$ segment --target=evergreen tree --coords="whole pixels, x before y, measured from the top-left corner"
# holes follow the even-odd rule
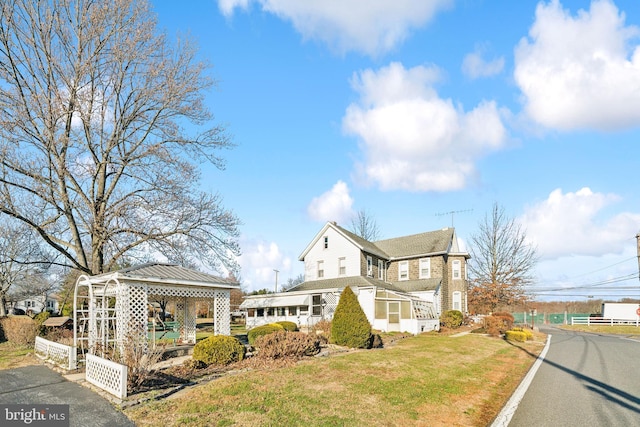
[[[354,293],[350,287],[346,287],[342,293],[332,321],[331,334],[331,341],[338,345],[354,348],[370,348],[371,342],[371,326]]]

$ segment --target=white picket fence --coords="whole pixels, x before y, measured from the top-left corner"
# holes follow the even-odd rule
[[[41,337],[37,336],[35,340],[35,355],[44,360],[55,364],[67,370],[74,370],[77,366],[77,355],[75,347],[65,345],[47,340]]]
[[[87,353],[86,358],[86,380],[92,384],[112,394],[121,399],[125,399],[127,395],[127,366],[93,355]]]
[[[621,319],[610,319],[599,317],[571,317],[571,324],[574,325],[635,325],[636,327],[640,326],[640,318],[635,319],[637,320]]]

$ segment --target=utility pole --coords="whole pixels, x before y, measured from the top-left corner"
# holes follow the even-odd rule
[[[278,276],[279,270],[276,269],[272,270],[276,273],[275,278],[275,291],[277,294],[278,290]]]
[[[637,247],[637,256],[638,260],[639,276],[639,280],[640,278],[640,233],[638,233],[637,235],[636,233]]]
[[[438,213],[434,214],[437,216],[451,215],[451,227],[454,228],[454,214],[459,213],[470,212],[474,210],[472,209],[469,209],[465,210],[461,210],[453,211]]]

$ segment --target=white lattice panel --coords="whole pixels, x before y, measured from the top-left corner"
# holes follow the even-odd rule
[[[148,313],[147,307],[148,303],[146,286],[134,286],[127,284],[121,284],[116,301],[116,308],[117,340],[119,349],[122,351],[126,343],[132,340],[137,340],[141,337],[146,337]]]
[[[217,289],[201,288],[191,288],[178,286],[164,285],[149,285],[148,290],[149,294],[194,298],[207,298],[211,299],[215,297],[216,293],[221,291]]]
[[[192,343],[196,343],[196,319],[197,315],[196,310],[196,300],[188,298],[186,302],[186,307],[184,319],[184,323],[182,325],[182,331],[181,335],[187,342]]]
[[[217,290],[214,296],[214,333],[217,335],[231,335],[230,324],[230,290]]]
[[[127,394],[127,366],[119,364],[114,362],[94,355],[88,354],[86,357],[86,380],[92,384],[122,399],[126,398]]]
[[[329,319],[332,319],[338,304],[339,300],[339,295],[335,295],[334,293],[324,293],[323,297],[325,305],[324,310],[324,316]]]

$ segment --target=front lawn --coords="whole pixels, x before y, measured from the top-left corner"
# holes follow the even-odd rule
[[[34,350],[32,346],[22,346],[6,341],[0,343],[0,370],[16,368],[41,363],[33,354]]]
[[[139,426],[165,425],[220,426],[316,426],[457,425],[468,426],[487,425],[495,417],[543,348],[543,337],[538,336],[538,341],[516,345],[500,339],[472,334],[457,337],[434,334],[401,339],[386,349],[350,351],[329,357],[308,359],[288,367],[254,369],[235,373],[195,387],[173,398],[139,405],[126,410],[127,415]]]

